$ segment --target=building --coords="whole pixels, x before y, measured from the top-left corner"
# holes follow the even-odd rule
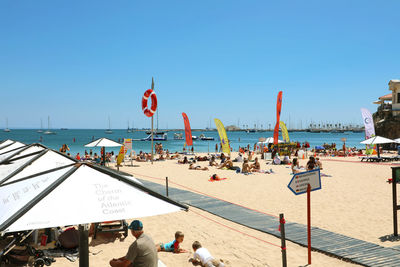
[[[373,115],[374,122],[376,135],[383,136],[391,139],[395,139],[400,137],[400,80],[390,80],[388,84],[391,91],[391,93],[383,96],[379,97],[377,101],[372,103],[379,105],[376,112]]]

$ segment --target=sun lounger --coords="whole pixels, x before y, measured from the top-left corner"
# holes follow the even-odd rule
[[[124,220],[120,220],[118,221],[106,222],[98,223],[94,223],[94,232],[93,239],[96,239],[97,233],[102,232],[123,232],[124,237],[127,237],[128,235],[128,225],[126,221]]]

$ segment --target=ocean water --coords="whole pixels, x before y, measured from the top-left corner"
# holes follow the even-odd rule
[[[122,142],[123,138],[142,139],[148,135],[142,131],[136,131],[128,134],[126,130],[119,129],[113,130],[113,134],[105,134],[104,130],[94,129],[83,129],[53,130],[58,134],[54,135],[47,135],[35,132],[38,130],[22,129],[17,129],[7,133],[0,130],[0,140],[11,139],[23,142],[27,144],[34,143],[41,143],[53,149],[58,150],[64,143],[68,145],[70,149],[70,153],[74,156],[78,152],[82,154],[85,150],[90,151],[83,146],[95,139],[102,137],[106,137],[113,140]],[[341,138],[347,138],[346,146],[361,148],[365,147],[358,142],[364,140],[364,133],[354,133],[350,132],[340,133],[320,133],[298,132],[289,132],[290,140],[302,142],[308,141],[311,147],[325,143],[336,143],[340,148],[342,144]],[[230,140],[232,149],[237,152],[239,146],[247,146],[248,143],[252,146],[258,141],[260,137],[272,137],[274,132],[258,132],[254,133],[238,132],[226,132]],[[215,141],[200,141],[202,140],[193,141],[195,151],[200,152],[215,152],[215,146],[219,141],[218,133],[215,131],[193,131],[192,134],[198,136],[203,133],[207,136],[214,137]],[[174,132],[172,131],[168,133],[168,141],[162,141],[163,147],[171,152],[182,151],[184,140],[173,140]],[[133,149],[137,152],[141,150],[147,152],[151,151],[151,141],[133,141]],[[113,151],[118,154],[119,148],[107,148],[106,151]],[[101,148],[93,148],[93,152],[99,152]],[[178,131],[184,135],[184,131]]]

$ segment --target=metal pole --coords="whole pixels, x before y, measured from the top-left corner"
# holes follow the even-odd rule
[[[79,225],[79,267],[89,267],[89,250],[88,233],[88,229],[87,225]]]
[[[285,225],[284,214],[280,214],[279,216],[280,220],[280,225],[281,239],[281,243],[282,261],[282,265],[283,267],[287,267],[287,260],[286,249],[285,232]]]
[[[398,230],[397,211],[397,183],[396,170],[397,169],[392,167],[392,189],[393,207],[393,222],[394,232],[394,236],[398,236]]]
[[[152,115],[151,120],[151,164],[153,164],[153,120],[154,120]]]
[[[308,184],[307,193],[307,225],[308,243],[308,264],[311,265],[311,213],[310,200],[310,196],[311,188],[310,184]]]
[[[168,197],[169,196],[168,187],[168,177],[166,177],[166,196]]]

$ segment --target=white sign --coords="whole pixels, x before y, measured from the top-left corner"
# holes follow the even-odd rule
[[[320,169],[317,169],[309,171],[295,174],[291,180],[288,185],[288,188],[296,195],[302,194],[307,192],[308,185],[309,183],[311,187],[311,191],[313,191],[321,189]]]

